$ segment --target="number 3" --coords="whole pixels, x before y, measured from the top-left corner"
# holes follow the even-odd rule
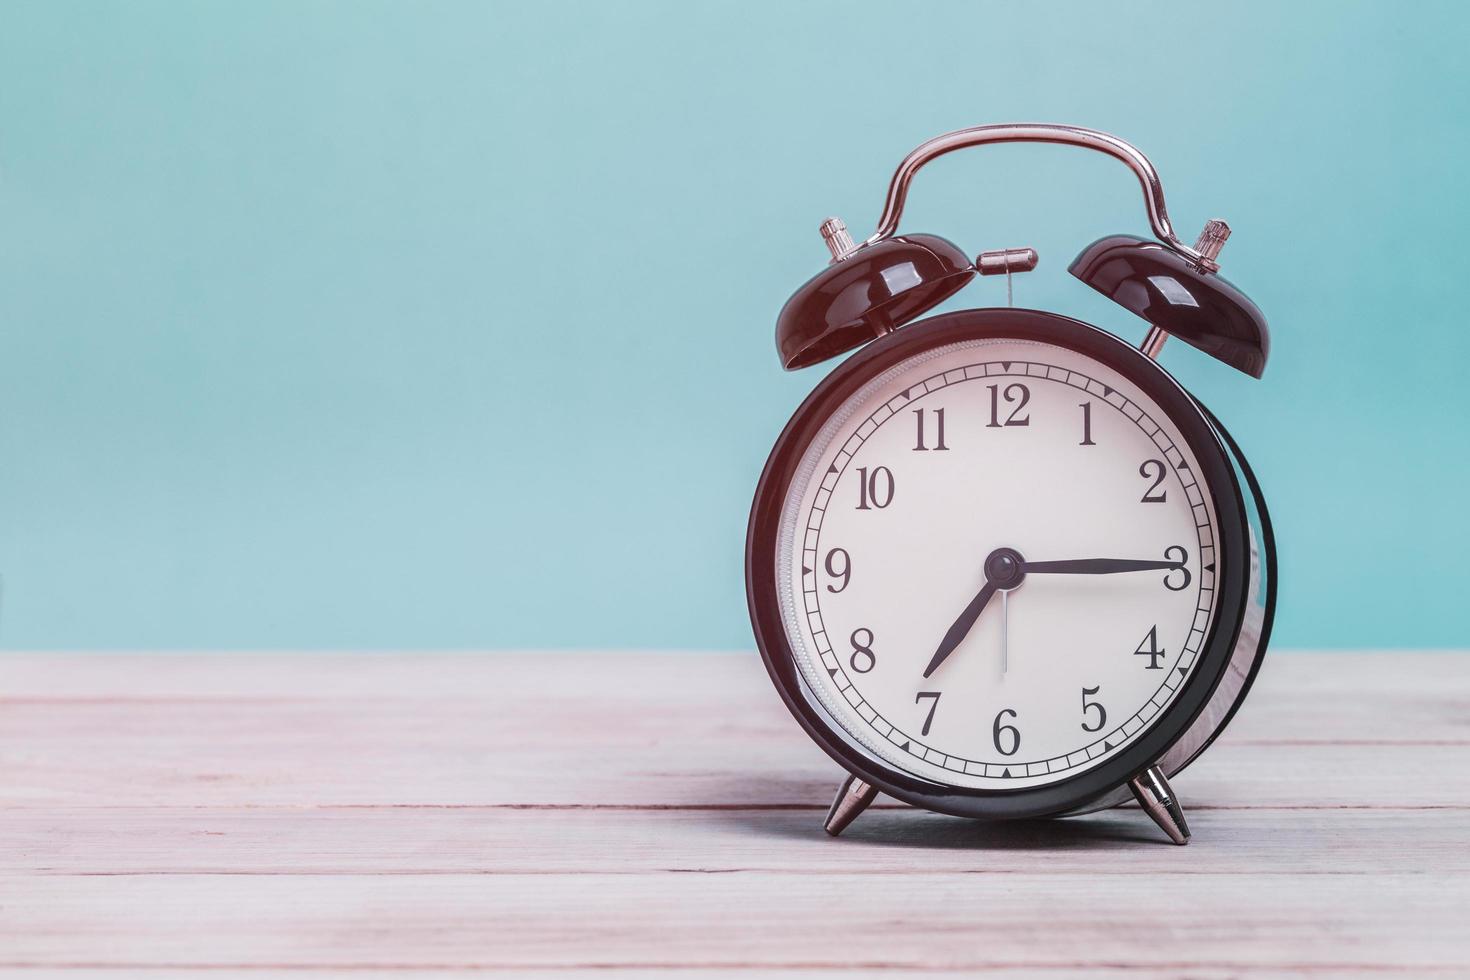
[[[1180,546],[1169,546],[1164,553],[1165,560],[1178,562],[1180,566],[1167,573],[1163,580],[1165,587],[1171,591],[1181,591],[1189,586],[1192,580],[1191,572],[1183,565],[1189,561],[1188,551]],[[1170,578],[1175,572],[1182,574],[1183,578],[1178,584],[1172,584]],[[1174,552],[1178,552],[1178,557],[1174,558]]]

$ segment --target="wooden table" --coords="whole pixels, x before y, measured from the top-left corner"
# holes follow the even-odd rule
[[[753,654],[537,654],[7,655],[0,659],[0,967],[19,976],[120,976],[164,969],[213,977],[299,971],[318,977],[481,970],[556,976],[603,967],[663,977],[800,976],[851,966],[855,976],[896,968],[1083,976],[1133,965],[1157,976],[1324,975],[1397,970],[1467,976],[1470,966],[1470,654],[1274,654],[1232,730],[1176,783],[1195,835],[1190,847],[1174,847],[1134,808],[1069,821],[990,825],[921,813],[882,800],[837,841],[819,828],[839,774],[786,714]]]

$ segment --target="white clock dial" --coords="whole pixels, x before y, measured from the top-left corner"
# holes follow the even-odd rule
[[[948,785],[994,789],[1032,787],[1074,776],[1114,756],[1158,720],[1200,659],[1216,605],[1216,516],[1197,461],[1177,426],[1142,389],[1117,372],[1071,349],[1016,339],[960,342],[914,356],[870,383],[844,403],[805,451],[783,507],[776,568],[783,621],[804,682],[850,739],[897,768]],[[980,593],[1019,567],[985,563],[1000,552],[1028,567],[1013,589]],[[984,602],[966,630],[964,613]],[[963,638],[943,651],[952,630]]]

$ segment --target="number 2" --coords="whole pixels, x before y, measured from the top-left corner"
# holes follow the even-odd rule
[[[1164,482],[1166,474],[1166,467],[1162,460],[1150,459],[1139,466],[1139,474],[1146,479],[1155,479],[1140,501],[1146,503],[1157,502],[1167,502],[1167,490],[1155,493]],[[1151,475],[1150,469],[1155,469],[1157,474]]]

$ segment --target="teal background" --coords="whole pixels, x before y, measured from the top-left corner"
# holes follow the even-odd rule
[[[1256,383],[1175,342],[1163,362],[1231,425],[1262,474],[1279,525],[1283,583],[1278,642],[1287,647],[1464,647],[1467,439],[1465,296],[1470,9],[1466,4],[718,3],[47,3],[0,3],[0,638],[8,648],[748,648],[740,555],[750,492],[779,426],[827,368],[782,374],[771,345],[774,316],[787,295],[825,261],[816,224],[838,213],[862,236],[875,224],[891,169],[919,141],[949,129],[998,120],[1059,120],[1112,131],[1140,145],[1161,170],[1181,235],[1220,215],[1234,226],[1223,268],[1270,316],[1276,342],[1266,379]],[[1148,233],[1136,182],[1116,161],[1066,148],[1006,147],[945,157],[919,176],[904,224],[979,249],[1032,244],[1043,265],[1016,284],[1017,302],[1079,316],[1137,340],[1140,323],[1066,276],[1072,254],[1105,232]],[[961,293],[962,306],[1004,303],[1004,285],[987,279]]]

